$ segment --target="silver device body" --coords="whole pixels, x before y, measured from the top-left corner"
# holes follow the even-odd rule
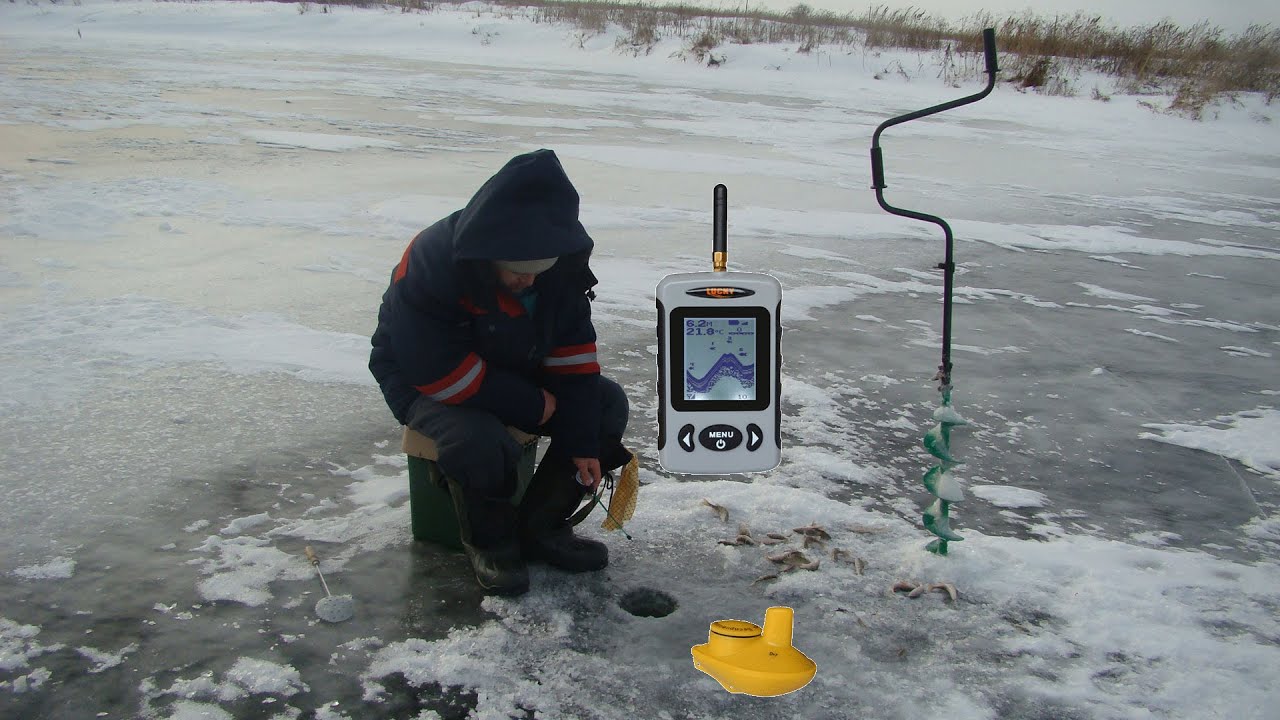
[[[686,474],[737,474],[773,470],[781,461],[780,416],[781,335],[780,310],[782,287],[775,277],[765,274],[718,271],[668,275],[657,285],[658,315],[659,461],[667,471]]]

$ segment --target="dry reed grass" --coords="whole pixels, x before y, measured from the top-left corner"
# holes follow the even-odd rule
[[[727,44],[786,43],[805,53],[824,47],[834,51],[874,53],[884,49],[907,49],[936,54],[940,76],[951,82],[982,71],[981,29],[994,26],[1001,57],[1002,79],[1024,89],[1051,94],[1075,94],[1077,78],[1086,70],[1114,77],[1117,91],[1132,94],[1164,94],[1173,98],[1167,110],[1199,119],[1211,104],[1243,92],[1263,93],[1270,104],[1280,93],[1280,29],[1258,24],[1235,36],[1204,22],[1186,28],[1167,21],[1145,26],[1118,28],[1104,25],[1099,16],[1080,13],[1047,17],[1027,12],[999,18],[987,13],[975,14],[954,25],[914,8],[871,7],[861,13],[834,14],[800,3],[781,13],[751,8],[746,2],[740,9],[708,8],[680,3],[661,4],[604,0],[489,0],[493,8],[548,23],[569,24],[588,37],[619,28],[618,49],[646,55],[665,37],[683,40],[685,55],[713,65],[725,60],[711,51]],[[392,0],[380,4],[364,0],[339,0],[330,4],[383,5],[407,11],[426,11],[458,1]],[[1095,88],[1094,97],[1108,97]]]

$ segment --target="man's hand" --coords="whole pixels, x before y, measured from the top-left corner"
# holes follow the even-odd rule
[[[574,457],[572,460],[577,469],[580,484],[584,485],[594,492],[601,481],[602,477],[601,465],[598,458],[586,458]]]
[[[542,390],[544,405],[543,415],[538,425],[545,425],[552,417],[556,409],[556,400],[554,396],[545,389]]]

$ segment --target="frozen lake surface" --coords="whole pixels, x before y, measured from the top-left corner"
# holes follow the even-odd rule
[[[87,3],[80,7],[0,5],[0,484],[0,717],[220,718],[849,718],[1264,718],[1279,701],[1280,389],[1280,130],[1273,107],[1247,97],[1204,124],[1150,112],[1125,95],[1105,103],[1000,90],[977,105],[885,132],[889,201],[947,217],[956,231],[955,406],[973,423],[953,435],[967,497],[952,510],[964,538],[945,559],[925,553],[922,433],[932,424],[941,322],[940,231],[880,212],[869,189],[868,146],[879,121],[977,88],[947,88],[926,69],[909,81],[879,69],[930,57],[729,45],[719,70],[678,59],[675,38],[641,58],[613,52],[613,39],[471,9],[415,15],[350,9],[301,15],[292,5]],[[584,525],[612,548],[607,572],[571,577],[536,568],[529,596],[483,599],[462,556],[412,542],[400,432],[364,366],[381,292],[410,237],[464,202],[511,154],[552,147],[583,194],[583,220],[595,239],[601,363],[632,397],[630,444],[642,456],[642,496],[627,538]],[[728,185],[730,269],[773,273],[784,285],[783,465],[750,478],[669,476],[656,463],[653,290],[664,274],[710,269],[711,190]],[[715,619],[761,620],[771,604],[796,608],[796,645],[819,664],[816,680],[776,700],[731,695],[693,668],[689,653]],[[761,581],[777,548],[723,545],[744,523],[756,537],[815,522],[832,533],[819,568]],[[326,626],[311,611],[323,591],[301,550],[315,545],[332,591],[355,596],[354,620]],[[636,588],[667,592],[679,607],[665,618],[633,617],[618,602]],[[892,593],[896,580],[954,582],[960,599]],[[703,499],[729,509],[723,523]]]

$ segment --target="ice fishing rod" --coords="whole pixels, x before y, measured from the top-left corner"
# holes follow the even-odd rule
[[[880,124],[873,134],[871,153],[873,184],[878,204],[891,214],[933,223],[941,227],[945,238],[945,260],[936,267],[944,271],[942,346],[941,363],[935,379],[939,381],[938,389],[942,396],[941,405],[934,413],[935,424],[923,437],[924,448],[939,461],[923,475],[922,481],[926,488],[937,499],[923,511],[923,526],[937,537],[925,547],[929,552],[946,556],[949,542],[964,539],[950,527],[950,504],[964,499],[963,491],[949,471],[961,462],[950,453],[950,432],[953,427],[967,424],[965,420],[951,405],[951,339],[954,274],[953,233],[948,223],[940,217],[922,212],[894,207],[884,199],[885,179],[883,155],[879,137],[887,128],[976,102],[992,92],[998,70],[994,28],[986,28],[982,33],[988,79],[986,87],[978,93],[895,117]]]
[[[895,117],[880,124],[873,134],[871,153],[873,184],[878,204],[886,211],[892,214],[938,224],[945,234],[945,260],[936,267],[944,271],[944,296],[942,358],[937,378],[940,382],[940,391],[950,387],[951,362],[950,357],[953,286],[955,267],[953,256],[953,235],[949,224],[938,216],[892,206],[884,199],[885,177],[883,154],[880,144],[880,135],[889,127],[949,110],[981,100],[993,91],[998,70],[994,28],[983,29],[983,36],[987,81],[986,87],[978,93]]]

